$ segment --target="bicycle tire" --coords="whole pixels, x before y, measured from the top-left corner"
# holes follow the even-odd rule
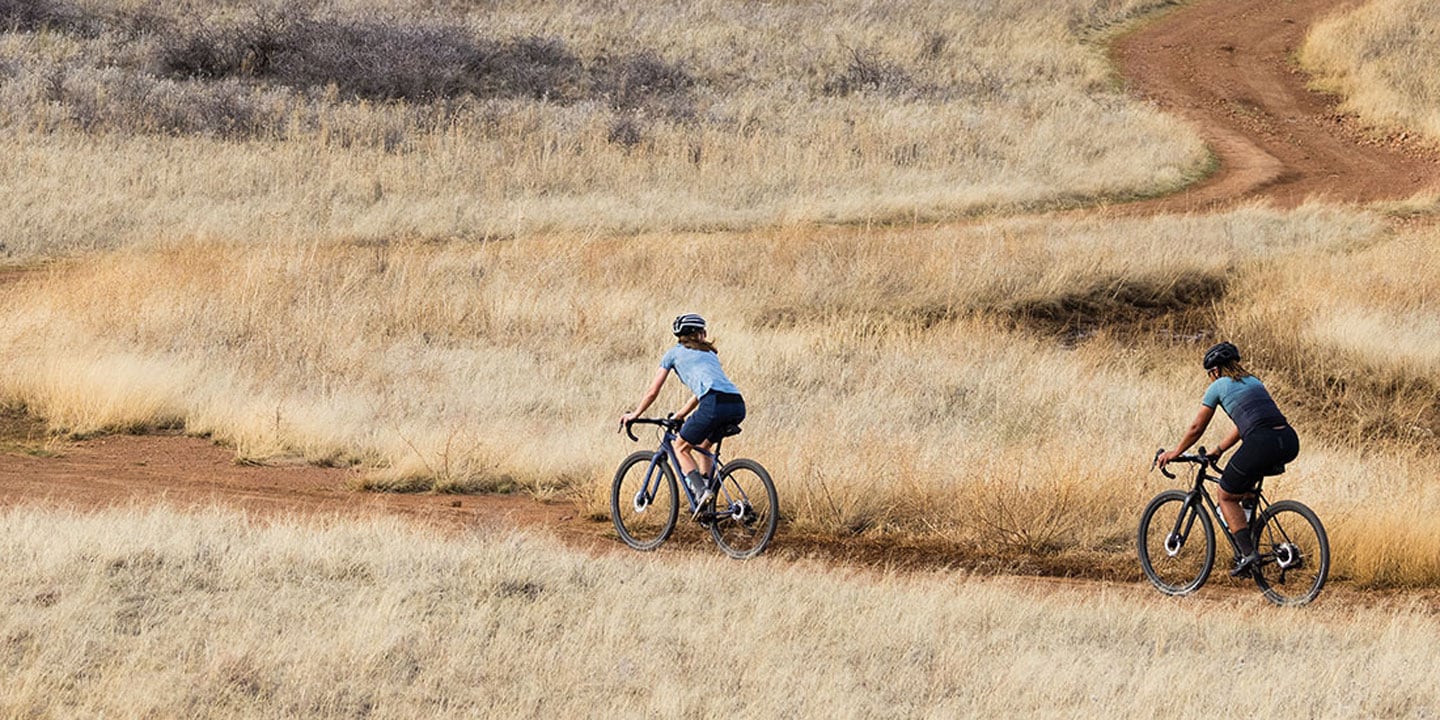
[[[749,559],[763,552],[773,538],[778,525],[779,513],[778,497],[771,477],[767,470],[755,460],[737,459],[722,467],[720,473],[720,488],[703,512],[713,513],[709,528],[716,543],[730,558]]]
[[[1268,600],[1280,606],[1298,606],[1307,604],[1317,597],[1326,582],[1330,565],[1330,552],[1327,535],[1317,515],[1308,507],[1297,501],[1285,500],[1270,505],[1261,515],[1255,542],[1259,560],[1254,579]],[[1298,515],[1297,519],[1288,518],[1291,514]]]
[[[1167,595],[1184,596],[1194,592],[1204,585],[1213,568],[1215,556],[1215,530],[1210,516],[1198,498],[1191,504],[1189,494],[1179,490],[1168,490],[1153,498],[1142,513],[1137,532],[1137,550],[1141,567],[1145,575],[1156,588]],[[1198,521],[1204,543],[1194,544],[1193,531]],[[1172,532],[1182,518],[1180,537],[1171,539]]]
[[[618,534],[628,546],[641,551],[653,550],[667,540],[675,529],[678,515],[678,490],[673,472],[663,458],[652,465],[655,456],[654,452],[637,451],[624,459],[616,471],[611,488],[611,516]],[[642,504],[639,496],[647,484],[654,487],[648,493],[650,499]],[[662,473],[657,484],[651,471],[652,467]]]

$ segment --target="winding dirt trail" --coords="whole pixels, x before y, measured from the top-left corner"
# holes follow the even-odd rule
[[[1205,181],[1175,196],[1104,209],[1106,213],[1135,214],[1200,211],[1263,198],[1281,206],[1294,206],[1311,197],[1351,203],[1404,198],[1436,184],[1440,171],[1435,154],[1402,139],[1368,137],[1353,120],[1336,113],[1332,99],[1310,92],[1289,59],[1310,24],[1321,15],[1353,4],[1346,0],[1203,0],[1177,9],[1116,41],[1112,55],[1136,94],[1189,121],[1215,150],[1220,169]],[[163,435],[110,437],[70,442],[49,441],[29,418],[0,415],[0,506],[37,505],[85,510],[164,503],[181,509],[217,505],[238,508],[261,517],[333,515],[349,517],[400,516],[455,532],[479,525],[523,527],[555,535],[574,546],[601,552],[619,547],[607,522],[587,516],[583,506],[565,501],[545,502],[514,496],[389,495],[360,492],[350,470],[304,466],[253,467],[234,464],[232,453],[203,439]],[[1075,568],[1000,564],[950,548],[838,542],[833,539],[780,537],[773,551],[784,556],[897,568],[965,568],[984,571],[1066,574]],[[1131,567],[1096,567],[1090,557],[1087,576],[1131,583],[1139,574]],[[679,545],[704,543],[698,533],[681,534]],[[0,293],[12,279],[0,272]]]
[[[1306,89],[1307,78],[1292,60],[1309,27],[1324,16],[1359,5],[1358,0],[1207,0],[1186,5],[1116,40],[1110,54],[1134,94],[1153,101],[1162,110],[1187,120],[1215,153],[1220,167],[1209,178],[1175,195],[1114,209],[1127,214],[1209,210],[1255,199],[1266,199],[1281,207],[1293,207],[1311,198],[1341,203],[1363,203],[1406,198],[1437,185],[1440,175],[1440,157],[1419,143],[1399,135],[1381,135],[1363,128],[1354,117],[1337,112],[1335,99]]]

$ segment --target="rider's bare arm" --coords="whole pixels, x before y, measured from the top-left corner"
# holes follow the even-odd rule
[[[1204,433],[1215,412],[1215,408],[1203,405],[1175,448],[1161,455],[1158,461],[1162,467],[1169,462],[1183,453],[1197,441]]]
[[[692,397],[680,410],[676,412],[675,417],[682,420],[686,418],[689,414],[695,410],[699,403],[699,397]]]

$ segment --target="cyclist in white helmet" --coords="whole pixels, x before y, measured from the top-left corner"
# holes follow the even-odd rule
[[[738,425],[746,416],[746,406],[739,391],[722,370],[715,347],[707,338],[705,319],[694,313],[676,316],[671,327],[678,342],[663,355],[657,374],[634,410],[621,416],[620,421],[622,425],[642,415],[656,399],[672,369],[694,395],[674,416],[684,421],[674,446],[687,483],[697,497],[696,510],[713,496],[718,488],[706,484],[701,476],[710,474],[711,458],[702,454],[698,464],[692,453],[694,446],[709,451],[727,426]]]

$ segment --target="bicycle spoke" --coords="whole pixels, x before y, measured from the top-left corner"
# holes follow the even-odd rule
[[[722,483],[713,507],[709,528],[717,544],[730,556],[739,559],[752,557],[763,551],[773,536],[778,522],[778,503],[773,484],[767,471],[755,461],[741,459],[727,464],[721,471]]]
[[[1193,592],[1204,584],[1213,566],[1215,547],[1215,531],[1208,516],[1202,508],[1190,504],[1187,493],[1172,489],[1161,494],[1151,501],[1142,515],[1137,535],[1137,548],[1142,568],[1149,580],[1162,592],[1172,595],[1184,595]]]
[[[677,490],[673,474],[663,463],[652,463],[652,453],[636,452],[623,461],[614,478],[611,494],[611,513],[616,529],[622,540],[635,549],[650,550],[656,548],[669,537],[675,526],[678,513]]]
[[[1300,605],[1310,602],[1318,595],[1328,576],[1329,560],[1328,539],[1318,517],[1307,507],[1295,501],[1282,501],[1271,506],[1263,513],[1256,544],[1261,560],[1255,579],[1269,600],[1281,605]]]

